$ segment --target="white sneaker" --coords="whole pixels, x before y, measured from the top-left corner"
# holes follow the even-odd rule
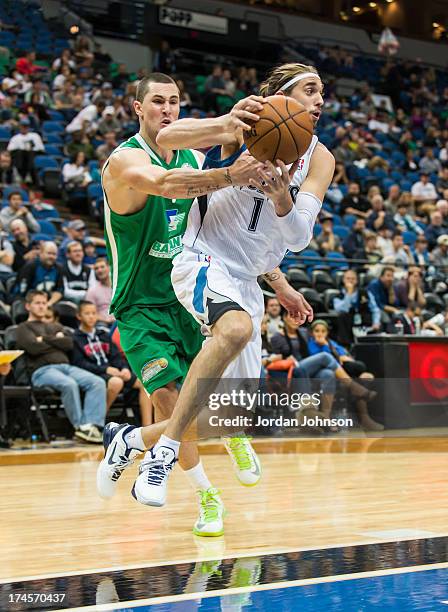
[[[231,458],[235,473],[241,484],[245,486],[253,486],[257,484],[261,477],[261,466],[257,455],[250,442],[250,438],[245,436],[237,437],[223,437],[225,446]]]
[[[177,460],[173,449],[163,445],[158,447],[154,453],[152,448],[147,452],[140,465],[139,474],[135,482],[132,490],[132,494],[136,500],[145,505],[160,507],[165,504],[167,492],[167,479]]]
[[[103,443],[105,450],[105,454],[103,459],[97,469],[97,489],[100,496],[105,499],[109,499],[114,495],[117,481],[125,469],[132,464],[137,456],[141,451],[137,449],[130,448],[127,444],[124,438],[126,434],[136,428],[134,426],[126,424],[120,425],[111,421],[105,426],[103,434]]]
[[[217,537],[223,535],[224,531],[223,520],[223,516],[225,511],[224,506],[219,495],[219,491],[212,487],[206,490],[198,490],[199,502],[199,516],[193,528],[193,533],[198,536],[209,537]]]
[[[95,425],[91,424],[86,424],[78,426],[74,433],[75,437],[87,442],[97,444],[101,444],[103,440],[101,433]]]

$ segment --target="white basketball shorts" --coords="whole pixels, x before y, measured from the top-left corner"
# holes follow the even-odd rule
[[[202,326],[203,335],[209,335],[209,328],[226,312],[232,310],[241,310],[246,312],[250,315],[253,325],[253,332],[252,337],[238,357],[231,362],[223,374],[223,378],[259,379],[261,370],[261,324],[264,313],[264,303],[263,294],[256,279],[250,280],[241,279],[233,275],[222,261],[202,253],[197,253],[185,248],[173,261],[173,268],[171,276],[172,284],[177,297],[182,304]]]

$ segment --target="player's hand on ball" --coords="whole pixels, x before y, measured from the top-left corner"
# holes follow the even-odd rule
[[[307,322],[311,323],[314,316],[313,309],[300,292],[297,291],[287,284],[287,287],[281,291],[276,291],[276,296],[281,305],[286,309],[290,317],[292,317],[300,326]]]
[[[245,186],[249,184],[251,179],[257,177],[257,172],[263,165],[262,163],[257,161],[254,157],[251,156],[249,152],[245,151],[229,169],[232,184],[238,186]]]
[[[277,160],[278,167],[280,171],[280,174],[274,165],[269,160],[264,163],[262,168],[258,169],[258,178],[250,180],[250,185],[254,186],[263,191],[267,197],[271,199],[276,207],[276,211],[279,216],[284,216],[290,211],[293,205],[289,190],[290,176],[287,168],[281,160]]]
[[[263,97],[253,95],[239,101],[232,109],[228,115],[228,121],[229,131],[236,132],[240,130],[244,130],[249,131],[252,127],[251,122],[255,122],[259,120],[259,116],[255,114],[263,109]]]

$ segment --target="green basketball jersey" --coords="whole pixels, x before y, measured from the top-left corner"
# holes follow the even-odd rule
[[[117,314],[131,306],[163,306],[178,302],[171,284],[172,258],[182,250],[182,237],[186,229],[188,214],[194,199],[170,199],[158,196],[149,195],[144,207],[136,213],[125,215],[116,214],[108,205],[107,194],[105,190],[105,235],[112,276],[112,297],[110,312]],[[172,161],[169,165],[154,152],[139,133],[120,145],[112,154],[124,148],[141,148],[150,156],[148,162],[159,166],[167,170],[184,167],[199,168],[199,161],[195,152],[188,150],[175,151]]]

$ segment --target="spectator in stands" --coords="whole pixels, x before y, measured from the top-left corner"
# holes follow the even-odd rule
[[[117,69],[117,73],[112,79],[112,84],[114,89],[125,89],[127,84],[130,79],[130,76],[127,70],[127,67],[125,63],[119,63]]]
[[[24,100],[27,104],[31,103],[34,105],[38,105],[44,108],[52,108],[53,104],[53,101],[44,84],[40,78],[33,79],[33,84],[31,88],[25,93]]]
[[[94,264],[97,258],[96,246],[95,245],[91,238],[87,238],[84,244],[84,264],[88,266],[89,268],[93,269]]]
[[[109,332],[96,328],[98,318],[96,305],[87,301],[82,301],[79,306],[78,317],[80,322],[79,329],[75,331],[73,338],[74,343],[72,364],[99,376],[106,382],[107,394],[107,412],[121,392],[125,393],[134,389],[139,391],[139,402],[142,426],[151,424],[151,406],[149,398],[142,384],[131,370],[127,362],[111,339]]]
[[[22,219],[16,219],[10,223],[9,228],[14,240],[12,244],[14,252],[13,272],[18,273],[26,263],[34,261],[39,256],[39,242],[30,240],[28,227]]]
[[[371,230],[376,231],[385,224],[388,227],[393,230],[395,229],[395,225],[393,215],[387,212],[386,213],[383,197],[379,194],[375,194],[377,195],[372,196],[371,201],[372,211],[366,219],[366,224],[367,228]]]
[[[13,247],[11,243],[8,239],[8,234],[2,231],[0,234],[0,281],[5,281],[15,275],[12,267],[14,259],[14,251]],[[2,296],[2,300],[6,296]]]
[[[216,64],[213,68],[212,73],[207,78],[204,84],[205,91],[204,100],[204,107],[206,111],[214,110],[217,114],[220,110],[217,100],[218,96],[226,96],[225,82],[223,78],[223,74],[222,65]]]
[[[54,93],[53,100],[54,98],[54,105],[55,109],[62,112],[69,111],[73,109],[74,103],[74,89],[73,85],[70,80],[66,79],[63,84],[61,89]],[[67,118],[71,116],[67,113],[64,113]]]
[[[356,156],[353,150],[350,145],[350,140],[348,137],[344,137],[339,144],[333,151],[336,162],[346,165],[350,164],[354,161]]]
[[[19,272],[16,283],[15,289],[15,293],[23,297],[32,289],[46,292],[49,297],[49,305],[51,306],[62,298],[62,293],[63,287],[62,280],[61,267],[56,263],[57,253],[57,247],[54,242],[48,241],[40,243],[39,256],[33,261],[29,261]]]
[[[176,80],[177,85],[179,90],[180,106],[184,111],[190,111],[192,106],[192,101],[190,95],[186,90],[184,82],[181,80]]]
[[[268,333],[269,315],[265,314],[262,321],[261,326],[262,352],[262,377],[265,378],[266,374],[266,370],[267,366],[274,362],[282,360],[282,354],[275,354],[273,350],[268,337]]]
[[[356,360],[350,355],[346,349],[335,341],[329,338],[329,328],[326,321],[317,319],[311,324],[311,336],[308,340],[308,351],[311,356],[324,353],[332,355],[349,376],[353,378],[358,378],[366,380],[371,380],[375,377],[367,370],[367,366],[363,362]],[[360,424],[363,429],[373,431],[380,431],[384,429],[384,426],[373,420],[369,414],[366,400],[358,397],[356,404]]]
[[[60,71],[63,67],[68,67],[72,71],[76,69],[76,64],[73,58],[72,59],[72,54],[71,49],[63,49],[60,57],[55,59],[52,64],[52,72],[56,72]]]
[[[388,325],[388,333],[392,334],[397,333],[396,323],[401,321],[402,327],[402,333],[406,335],[416,335],[416,318],[420,318],[420,308],[417,302],[413,301],[409,301],[404,311],[393,314],[392,321]]]
[[[448,165],[446,166],[440,170],[438,179],[436,187],[438,192],[441,196],[443,196],[443,192],[448,189]]]
[[[104,380],[94,374],[71,365],[68,357],[73,347],[73,340],[70,332],[66,331],[59,323],[45,323],[44,319],[48,306],[47,294],[42,291],[29,291],[26,296],[26,308],[29,314],[27,321],[20,324],[17,329],[17,346],[26,352],[27,363],[33,386],[37,387],[50,386],[60,391],[65,412],[75,430],[75,436],[85,441],[102,444],[102,435],[99,429],[104,426],[106,410],[106,386]],[[80,389],[85,392],[83,408],[80,399]]]
[[[422,329],[429,330],[433,330],[436,336],[448,336],[448,308],[445,311],[437,314],[428,320],[423,323]]]
[[[66,192],[69,204],[72,200],[75,191],[77,196],[81,191],[86,191],[88,184],[92,182],[92,178],[86,164],[86,158],[84,152],[80,151],[72,157],[71,163],[64,164],[62,171],[62,178],[65,192]]]
[[[408,149],[405,154],[407,156],[403,165],[403,170],[406,172],[414,172],[418,171],[418,166],[415,160],[415,153],[413,149]]]
[[[434,157],[434,153],[432,148],[428,147],[425,151],[425,155],[420,159],[419,165],[420,171],[425,173],[429,175],[430,174],[439,172],[441,168],[441,164],[439,160]]]
[[[401,307],[407,307],[409,302],[416,302],[419,307],[424,308],[426,304],[426,299],[423,292],[424,288],[423,283],[422,272],[420,268],[416,266],[410,266],[408,270],[406,278],[397,283],[396,288],[396,293],[398,305]]]
[[[75,41],[74,48],[74,55],[78,66],[91,66],[93,62],[94,58],[93,49],[93,41],[84,35],[78,35]]]
[[[92,131],[96,129],[97,125],[97,121],[106,107],[105,100],[99,99],[94,103],[90,104],[83,108],[72,120],[66,127],[66,132],[70,134],[87,128],[87,131]]]
[[[436,203],[436,211],[440,212],[442,216],[442,224],[443,228],[447,231],[444,233],[448,233],[448,200],[442,199]],[[448,188],[446,191],[447,191],[448,194]]]
[[[283,329],[283,322],[281,312],[281,306],[277,298],[273,297],[267,298],[266,305],[267,327],[267,338],[269,339],[276,333],[277,333]]]
[[[340,211],[342,215],[349,214],[353,214],[359,217],[366,218],[370,212],[370,205],[368,201],[364,196],[360,195],[360,188],[359,184],[355,182],[351,182],[348,189],[348,193],[341,202]]]
[[[392,251],[388,256],[383,257],[383,263],[393,264],[396,266],[405,267],[409,264],[413,264],[413,258],[409,246],[404,244],[403,236],[402,236],[401,232],[397,231],[393,234],[392,241]]]
[[[115,110],[113,106],[107,106],[102,113],[102,117],[98,124],[98,131],[101,136],[103,136],[108,132],[114,131],[118,135],[121,131],[121,125],[120,121],[116,118],[115,114]]]
[[[83,263],[84,255],[83,247],[80,241],[70,241],[66,248],[66,261],[62,269],[63,291],[63,298],[78,304],[84,299],[88,289],[94,285],[95,279],[93,270]]]
[[[160,72],[166,74],[171,74],[176,72],[176,61],[175,54],[172,50],[168,41],[162,40],[160,44],[160,48],[155,54],[153,70],[156,72]]]
[[[432,253],[433,263],[436,266],[438,275],[446,281],[448,274],[448,234],[443,234],[438,237],[437,242],[437,246]]]
[[[5,186],[16,185],[20,182],[20,176],[16,168],[12,164],[12,159],[10,151],[5,150],[0,152],[0,187],[4,188]]]
[[[99,145],[96,149],[95,156],[100,160],[106,160],[119,144],[117,140],[116,135],[114,131],[107,131],[104,135],[104,144]]]
[[[381,322],[385,324],[390,323],[391,315],[399,312],[397,299],[394,288],[394,268],[389,266],[385,266],[381,274],[379,279],[372,280],[367,287],[369,298],[374,300],[376,307],[381,311]]]
[[[397,207],[400,200],[401,194],[400,185],[394,184],[389,187],[388,196],[385,202],[385,208],[386,212],[393,214],[397,211]]]
[[[335,235],[333,231],[333,217],[330,215],[326,215],[320,218],[321,232],[316,238],[316,242],[322,255],[324,255],[329,252],[332,251],[342,252],[341,240],[340,240],[339,236]]]
[[[434,185],[429,181],[429,175],[425,172],[420,172],[420,180],[412,185],[411,191],[415,204],[419,206],[420,210],[420,205],[428,203],[429,204],[434,204],[437,199],[437,192]]]
[[[23,200],[21,193],[18,191],[12,191],[8,196],[8,206],[4,208],[0,211],[0,221],[5,229],[10,229],[11,222],[17,219],[21,219],[26,224],[29,231],[36,233],[40,231],[40,226]]]
[[[443,226],[443,218],[441,213],[437,209],[431,213],[430,217],[431,223],[426,227],[425,232],[425,236],[428,241],[428,247],[430,251],[436,246],[438,238],[446,232]]]
[[[354,270],[350,269],[344,272],[343,279],[343,285],[341,291],[341,297],[334,298],[333,305],[334,310],[338,313],[338,341],[345,346],[351,345],[354,339],[352,330],[354,326],[358,327],[362,326],[371,328],[376,331],[381,330],[381,312],[372,296],[369,295],[366,289],[358,287],[358,275]]]
[[[82,152],[84,153],[86,159],[90,160],[94,158],[94,149],[89,139],[85,134],[83,130],[78,130],[80,131],[73,132],[71,140],[68,144],[65,145],[64,149],[64,153],[73,159],[77,153]]]
[[[105,258],[97,258],[93,268],[97,282],[87,292],[85,300],[95,304],[97,308],[98,320],[108,324],[112,323],[115,319],[113,315],[108,313],[112,297],[112,289],[110,275],[110,266]]]
[[[409,206],[407,202],[401,199],[398,204],[396,213],[393,218],[393,220],[400,231],[414,231],[417,235],[424,234],[424,230],[416,223],[412,216],[409,212]]]
[[[364,243],[364,247],[354,253],[354,259],[366,260],[370,263],[366,264],[357,264],[356,267],[359,271],[363,270],[376,276],[379,272],[378,264],[382,259],[382,254],[377,246],[377,235],[373,232],[369,230],[365,230],[363,234]]]
[[[348,236],[344,239],[343,246],[344,255],[349,259],[353,258],[356,252],[364,248],[364,240],[363,236],[365,229],[366,221],[361,217],[356,219]]]
[[[413,247],[411,247],[411,251],[414,261],[414,263],[420,266],[424,266],[429,264],[431,260],[430,255],[428,251],[428,241],[424,235],[419,235]]]
[[[11,137],[7,149],[12,155],[13,163],[17,169],[23,181],[31,181],[37,185],[37,174],[34,165],[34,158],[36,153],[45,151],[43,142],[39,134],[30,130],[30,120],[25,118],[20,121],[19,133]]]
[[[38,72],[42,72],[46,70],[45,67],[35,64],[36,58],[36,53],[33,51],[28,51],[25,56],[17,59],[16,64],[16,69],[18,73],[22,75],[26,75],[30,76]]]
[[[65,260],[66,249],[68,244],[72,241],[80,241],[84,246],[88,240],[96,246],[102,247],[106,246],[105,240],[97,237],[91,237],[87,235],[87,229],[84,221],[80,219],[72,219],[63,230],[66,234],[66,236],[60,245],[59,250],[58,258],[61,262]]]

